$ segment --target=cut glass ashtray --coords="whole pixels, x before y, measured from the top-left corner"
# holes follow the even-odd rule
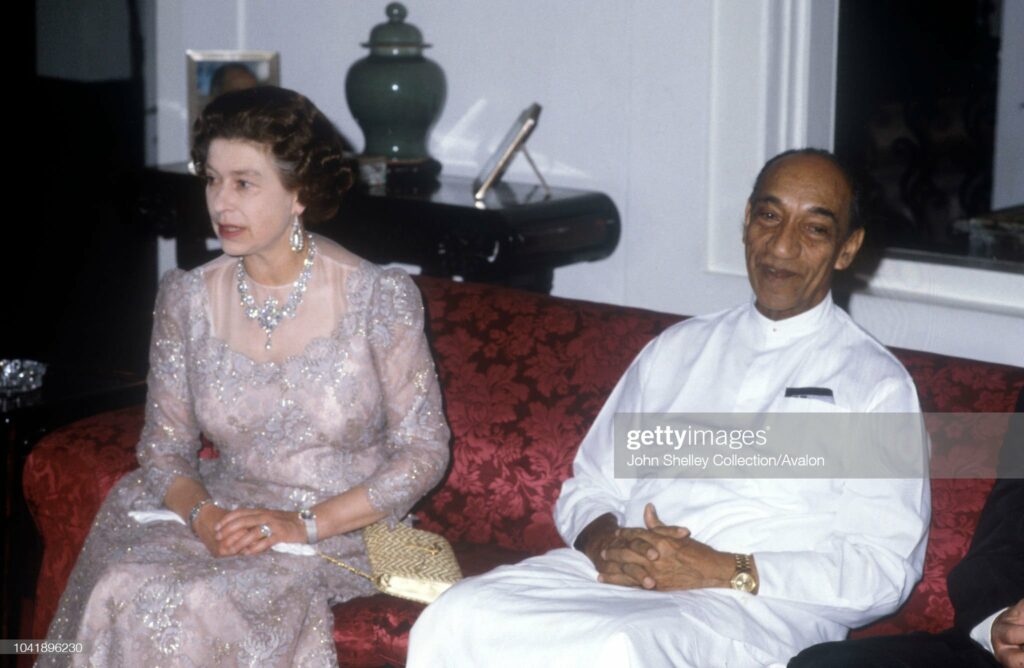
[[[7,396],[35,391],[42,387],[43,379],[46,369],[46,364],[35,360],[17,359],[0,359],[0,394]]]

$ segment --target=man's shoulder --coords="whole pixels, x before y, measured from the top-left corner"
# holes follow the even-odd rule
[[[910,376],[903,364],[888,348],[854,320],[847,312],[837,306],[832,309],[835,326],[842,334],[835,339],[845,350],[849,354],[862,363],[870,364],[876,371],[886,371],[891,375],[910,380]]]
[[[748,306],[740,305],[708,314],[690,317],[665,329],[655,340],[661,344],[694,343],[708,338],[727,329],[735,328]]]
[[[670,326],[648,343],[634,361],[644,375],[653,369],[658,369],[661,374],[673,369],[680,373],[695,364],[701,359],[716,355],[717,345],[724,340],[729,340],[741,317],[745,307],[741,306],[705,315],[695,316]]]
[[[865,388],[864,405],[859,409],[869,411],[886,410],[900,412],[907,410],[919,410],[917,391],[913,378],[896,356],[870,333],[854,321],[851,316],[835,306],[832,329],[824,346],[837,376],[842,376],[848,387]],[[866,392],[866,388],[873,388],[874,392]]]

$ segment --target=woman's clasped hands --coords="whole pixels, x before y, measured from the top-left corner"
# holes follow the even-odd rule
[[[259,508],[242,508],[230,511],[209,503],[201,509],[193,525],[196,534],[214,557],[257,555],[279,543],[307,543],[306,528],[297,513]]]

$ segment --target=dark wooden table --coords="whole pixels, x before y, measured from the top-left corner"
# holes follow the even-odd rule
[[[539,186],[516,183],[497,185],[481,203],[473,200],[471,179],[444,176],[436,186],[427,188],[396,187],[374,190],[358,187],[347,194],[337,216],[314,229],[378,265],[396,262],[418,266],[424,274],[506,285],[550,293],[555,268],[605,258],[614,251],[620,236],[619,212],[610,198],[603,193],[555,187],[548,196]],[[178,266],[188,269],[213,258],[218,252],[207,250],[207,240],[213,236],[201,183],[180,164],[149,169],[145,178],[143,208],[163,236],[176,238]]]

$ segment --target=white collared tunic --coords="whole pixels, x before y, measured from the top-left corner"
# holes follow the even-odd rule
[[[809,412],[827,405],[813,398],[785,397],[787,387],[830,388],[834,403],[825,410],[860,412],[920,412],[916,391],[907,372],[894,357],[834,305],[830,297],[803,314],[781,321],[768,320],[752,304],[676,324],[647,345],[619,382],[578,450],[573,477],[565,482],[555,510],[556,525],[569,546],[591,521],[609,512],[624,526],[643,526],[643,507],[651,501],[664,523],[689,527],[694,538],[722,551],[754,554],[760,579],[758,596],[725,589],[656,592],[598,583],[595,569],[584,555],[567,547],[460,583],[425,610],[413,630],[408,665],[413,667],[466,666],[780,666],[805,646],[843,638],[848,630],[895,610],[907,598],[922,569],[929,514],[929,485],[923,480],[617,479],[613,471],[613,418],[616,413],[723,412]]]

